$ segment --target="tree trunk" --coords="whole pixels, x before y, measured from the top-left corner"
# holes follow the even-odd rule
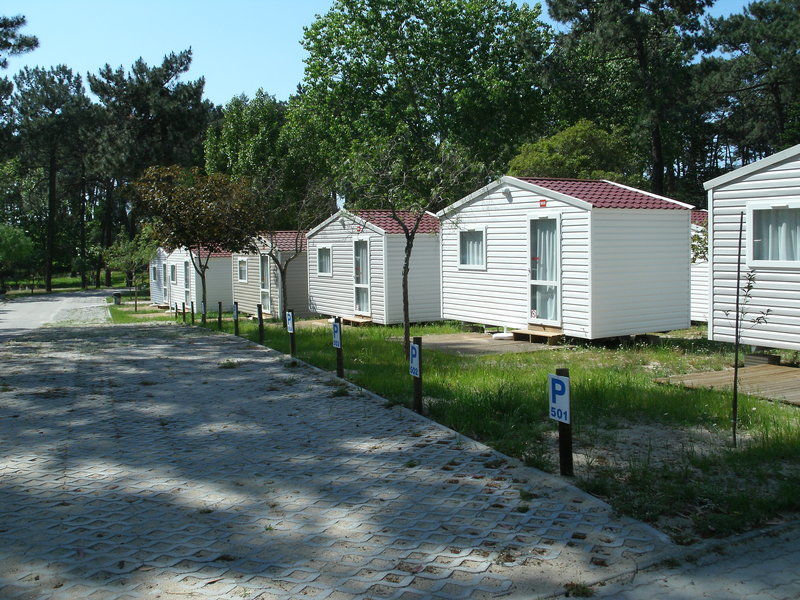
[[[80,268],[81,284],[81,288],[85,290],[87,286],[86,243],[86,222],[87,200],[86,171],[85,164],[82,160],[81,167],[80,213],[79,244],[79,253],[81,269]]]
[[[402,274],[402,292],[403,314],[403,340],[405,356],[408,359],[410,351],[410,312],[409,303],[408,280],[408,276],[410,268],[410,260],[413,248],[414,239],[414,235],[406,236],[406,241]]]
[[[105,270],[105,286],[107,287],[111,287],[112,285],[112,271],[108,266]]]
[[[663,145],[661,127],[661,111],[656,100],[652,78],[649,71],[649,62],[643,38],[639,35],[636,40],[636,46],[637,60],[644,94],[645,110],[649,121],[651,154],[651,182],[654,193],[664,194],[664,166]]]
[[[206,324],[207,312],[207,299],[206,276],[206,271],[202,266],[199,270],[200,280],[201,278],[202,294],[202,309],[201,322],[204,326]]]
[[[280,304],[279,308],[284,329],[286,326],[286,314],[288,298],[288,294],[286,278],[286,270],[288,263],[283,265],[279,262],[275,261],[277,265],[280,279],[280,285],[281,291]]]
[[[48,207],[46,225],[45,261],[44,268],[45,288],[46,292],[52,292],[52,276],[55,234],[55,215],[57,208],[57,160],[55,147],[50,149],[48,183]]]

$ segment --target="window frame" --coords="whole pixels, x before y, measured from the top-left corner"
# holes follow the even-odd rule
[[[151,265],[151,281],[159,282],[158,281],[158,266],[154,264],[155,265]]]
[[[800,260],[762,260],[754,258],[755,212],[778,209],[785,209],[800,210],[800,199],[792,198],[791,199],[766,201],[748,202],[746,210],[746,234],[744,238],[744,242],[746,246],[746,266],[754,268],[795,269],[800,269]]]
[[[487,271],[487,229],[485,225],[476,225],[474,226],[467,226],[459,227],[457,238],[458,239],[457,250],[458,270],[480,271]],[[482,264],[478,265],[465,264],[461,262],[462,253],[461,249],[462,237],[462,233],[475,232],[476,230],[482,233]]]
[[[353,270],[352,274],[353,282],[353,314],[363,316],[371,316],[372,312],[371,275],[371,240],[370,236],[355,236],[352,241]],[[355,252],[357,243],[365,243],[367,252],[366,273],[366,283],[356,283],[355,262]],[[367,307],[366,311],[362,310],[358,311],[356,289],[366,289]]]
[[[169,268],[170,278],[170,283],[172,284],[176,284],[177,282],[177,264],[172,263],[174,264],[170,264],[170,270]]]
[[[333,259],[332,244],[322,244],[316,246],[316,273],[317,277],[333,277]],[[322,272],[319,267],[319,255],[320,251],[326,249],[328,250],[329,257],[330,271]]]
[[[237,282],[242,283],[248,283],[248,261],[247,257],[237,257]],[[242,262],[244,265],[244,278],[242,278],[242,272],[241,268]]]
[[[184,281],[184,290],[190,291],[191,287],[191,269],[189,261],[184,261],[183,265]]]

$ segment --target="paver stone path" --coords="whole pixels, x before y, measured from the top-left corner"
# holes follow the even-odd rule
[[[4,599],[259,598],[527,598],[559,591],[567,581],[595,579],[629,569],[669,546],[654,530],[635,521],[615,516],[606,505],[550,476],[520,466],[425,419],[353,389],[343,396],[332,377],[237,338],[188,327],[134,325],[42,328],[0,345],[0,597]]]

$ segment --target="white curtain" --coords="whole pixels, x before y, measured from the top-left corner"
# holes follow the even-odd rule
[[[556,286],[540,285],[531,285],[531,318],[554,321],[557,320],[557,299],[558,295]]]
[[[557,221],[553,219],[536,219],[531,221],[531,280],[542,281],[556,281],[558,253],[556,242],[556,229]]]
[[[800,208],[789,208],[785,209],[754,210],[753,245],[753,258],[757,260],[796,261],[800,260]]]
[[[330,248],[318,248],[318,273],[331,273],[331,252]]]
[[[260,285],[261,289],[268,289],[269,273],[269,255],[260,255]],[[264,304],[262,301],[262,305]]]
[[[460,265],[481,266],[484,262],[484,246],[483,231],[479,230],[471,231],[460,231]]]

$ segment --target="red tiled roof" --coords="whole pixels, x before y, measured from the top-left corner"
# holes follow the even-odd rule
[[[266,241],[273,241],[278,250],[289,252],[293,251],[299,246],[300,251],[306,251],[306,231],[286,230],[262,234],[260,237]]]
[[[390,210],[357,210],[352,212],[366,221],[375,225],[383,230],[388,234],[400,234],[404,233],[403,229]],[[439,221],[436,217],[426,212],[422,217],[416,233],[423,234],[438,233],[440,228]],[[399,210],[396,213],[409,229],[412,227],[419,213],[412,211]]]
[[[684,206],[650,195],[640,191],[623,187],[607,181],[598,180],[565,179],[518,177],[523,181],[585,201],[599,208],[661,209],[685,209]]]
[[[226,258],[231,257],[231,252],[218,250],[215,250],[210,253],[211,258]],[[197,249],[204,257],[207,250],[205,247],[200,246],[200,247],[192,249],[193,253]]]
[[[708,223],[708,214],[707,210],[702,210],[699,209],[691,211],[691,224],[703,227],[707,227]]]

